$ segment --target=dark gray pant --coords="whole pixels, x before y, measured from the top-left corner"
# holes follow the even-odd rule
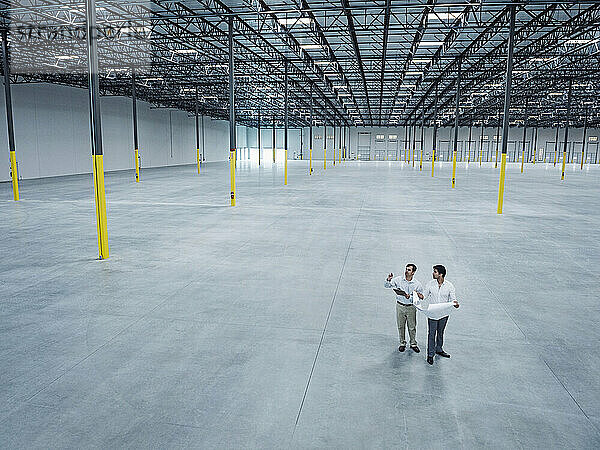
[[[448,316],[438,320],[428,319],[428,335],[427,356],[434,356],[436,352],[443,352],[443,347],[444,331],[448,320]]]

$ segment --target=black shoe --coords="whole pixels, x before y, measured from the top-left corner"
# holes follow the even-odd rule
[[[419,347],[415,345],[416,346],[411,346],[411,348],[415,353],[419,353],[420,351]]]
[[[437,352],[435,353],[442,357],[446,358],[450,358],[450,354],[449,354],[444,351],[440,351],[442,352]]]
[[[406,348],[406,346],[405,345],[401,345],[400,347],[399,345],[398,351],[400,352],[404,352]]]
[[[433,365],[434,360],[433,357],[434,356],[428,356],[427,359],[428,364]]]

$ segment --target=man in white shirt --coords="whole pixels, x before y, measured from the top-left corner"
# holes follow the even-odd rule
[[[400,342],[399,351],[404,352],[406,348],[405,328],[407,324],[409,333],[411,349],[416,353],[420,352],[416,339],[416,308],[412,303],[411,296],[413,292],[422,293],[423,289],[421,283],[413,278],[417,269],[416,265],[411,263],[406,266],[404,277],[393,277],[393,273],[390,273],[383,286],[395,290],[397,303],[396,305],[397,321]]]
[[[454,307],[458,308],[459,304],[456,299],[455,289],[452,283],[445,280],[446,268],[442,265],[435,265],[433,268],[433,279],[427,284],[423,293],[423,298],[427,298],[430,304],[449,302],[453,303]],[[438,320],[428,318],[428,334],[427,357],[427,361],[431,366],[433,363],[434,354],[447,358],[451,356],[443,350],[444,331],[448,320],[448,315]]]

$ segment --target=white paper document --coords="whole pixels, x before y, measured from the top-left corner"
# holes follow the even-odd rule
[[[413,294],[412,299],[414,304],[416,308],[429,318],[436,320],[438,320],[451,314],[455,308],[452,302],[439,303],[435,304],[430,304],[425,301],[421,301],[417,296]]]

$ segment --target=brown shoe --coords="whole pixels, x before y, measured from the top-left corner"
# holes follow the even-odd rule
[[[404,352],[406,348],[406,346],[405,345],[401,345],[400,347],[399,345],[398,351],[400,352]]]
[[[420,351],[419,347],[417,346],[411,346],[411,348],[415,353],[419,353]]]

